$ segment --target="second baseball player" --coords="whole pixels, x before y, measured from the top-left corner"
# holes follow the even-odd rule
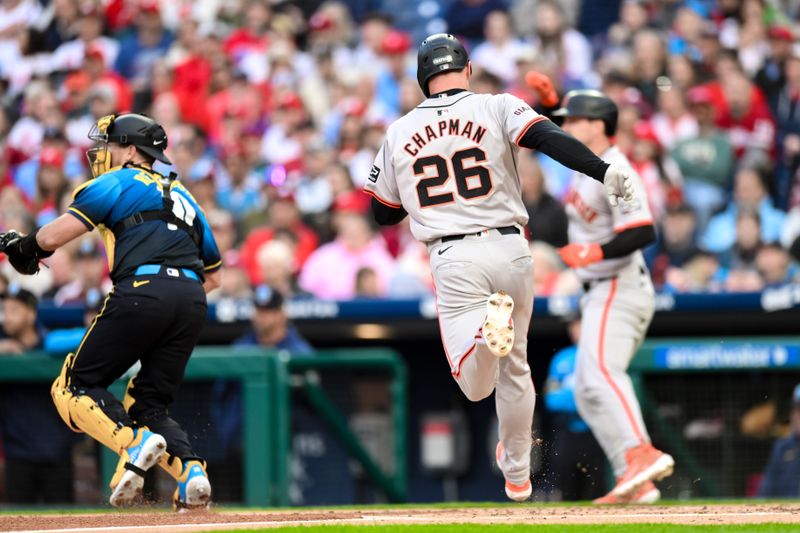
[[[632,180],[633,196],[629,202],[612,205],[597,182],[584,174],[576,173],[566,199],[569,222],[569,244],[560,250],[563,260],[575,269],[584,286],[584,295],[581,302],[582,320],[576,368],[575,397],[580,416],[587,422],[611,463],[618,483],[607,496],[594,501],[600,504],[631,503],[652,503],[661,497],[653,482],[672,474],[674,459],[652,446],[627,368],[643,339],[654,314],[654,290],[641,250],[656,238],[653,221],[643,184],[624,155],[611,141],[617,126],[617,106],[599,91],[580,90],[567,93],[560,108],[551,114],[564,118],[563,128],[609,163],[626,169]]]
[[[463,45],[451,35],[436,33],[423,41],[418,52],[417,81],[428,99],[389,127],[364,190],[373,196],[372,209],[378,224],[395,224],[410,215],[412,235],[427,244],[435,286],[442,341],[452,375],[467,398],[477,402],[495,392],[499,431],[496,460],[505,478],[505,493],[511,500],[524,501],[531,495],[530,470],[531,430],[535,399],[527,357],[527,332],[533,306],[532,261],[522,230],[528,218],[521,196],[517,164],[519,146],[537,149],[570,167],[593,177],[614,203],[632,196],[628,174],[605,162],[521,100],[510,95],[475,94],[468,90],[472,69]]]

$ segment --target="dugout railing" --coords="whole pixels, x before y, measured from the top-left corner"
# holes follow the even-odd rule
[[[631,363],[629,372],[651,434],[656,444],[675,456],[678,472],[670,483],[665,484],[669,497],[740,497],[745,495],[749,479],[761,472],[775,436],[772,430],[755,437],[747,435],[742,423],[748,412],[767,403],[774,403],[776,412],[785,412],[789,403],[791,388],[800,381],[800,337],[776,336],[775,337],[679,338],[650,339],[644,342]],[[770,423],[767,416],[764,427],[776,427],[777,419]]]
[[[243,400],[243,485],[244,504],[250,506],[289,506],[289,480],[291,404],[290,398],[293,390],[302,392],[320,417],[340,440],[352,458],[358,461],[366,476],[394,503],[407,500],[407,375],[404,361],[395,351],[383,348],[319,350],[311,357],[293,360],[289,352],[254,348],[200,347],[195,350],[186,369],[185,382],[225,379],[241,381]],[[378,464],[348,424],[345,416],[319,385],[317,377],[319,372],[330,370],[377,371],[388,374],[392,404],[393,458],[391,471],[387,471]],[[57,375],[64,361],[41,352],[20,356],[0,357],[0,383],[51,382]],[[104,486],[113,473],[118,458],[111,450],[103,449],[100,469]],[[124,377],[113,384],[111,390],[121,400],[128,379]]]

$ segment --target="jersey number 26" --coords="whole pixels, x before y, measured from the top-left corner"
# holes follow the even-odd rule
[[[416,176],[425,175],[425,169],[432,166],[436,168],[436,175],[420,179],[416,186],[420,204],[423,208],[454,202],[454,196],[453,192],[442,192],[434,195],[429,189],[445,185],[451,177],[450,167],[455,180],[458,194],[463,198],[469,200],[485,196],[490,192],[493,186],[489,169],[482,165],[472,166],[465,168],[464,162],[473,158],[475,162],[483,162],[487,161],[485,152],[477,147],[456,151],[449,161],[439,155],[434,155],[418,158],[412,166]],[[476,185],[475,179],[479,180]]]

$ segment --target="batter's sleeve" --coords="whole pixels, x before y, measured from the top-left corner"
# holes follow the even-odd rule
[[[73,193],[73,200],[68,208],[67,212],[82,222],[90,231],[99,224],[104,223],[118,200],[121,192],[121,187],[118,180],[113,173],[107,173],[97,178],[87,181],[76,188]]]
[[[395,209],[403,207],[400,196],[394,168],[392,161],[392,156],[387,139],[383,144],[376,157],[367,180],[364,186],[364,191],[382,204]]]
[[[618,202],[618,205],[611,207],[614,229],[617,234],[628,229],[650,225],[654,224],[645,188],[641,178],[633,169],[627,168],[633,184],[633,197],[631,201],[627,202]]]

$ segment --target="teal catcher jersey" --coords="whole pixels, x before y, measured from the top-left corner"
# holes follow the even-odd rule
[[[192,269],[200,275],[217,270],[221,265],[220,253],[203,212],[195,200],[177,179],[170,182],[158,174],[140,167],[114,167],[108,172],[77,187],[73,193],[73,201],[67,212],[80,220],[90,230],[98,227],[105,243],[112,280],[116,282],[133,273],[138,266],[145,264],[158,264]],[[122,231],[117,237],[112,231],[115,225],[133,215],[145,211],[162,209],[164,187],[169,187],[169,195],[173,203],[173,213],[190,226],[194,226],[201,236],[199,253],[196,244],[188,232],[163,220],[148,220]]]

